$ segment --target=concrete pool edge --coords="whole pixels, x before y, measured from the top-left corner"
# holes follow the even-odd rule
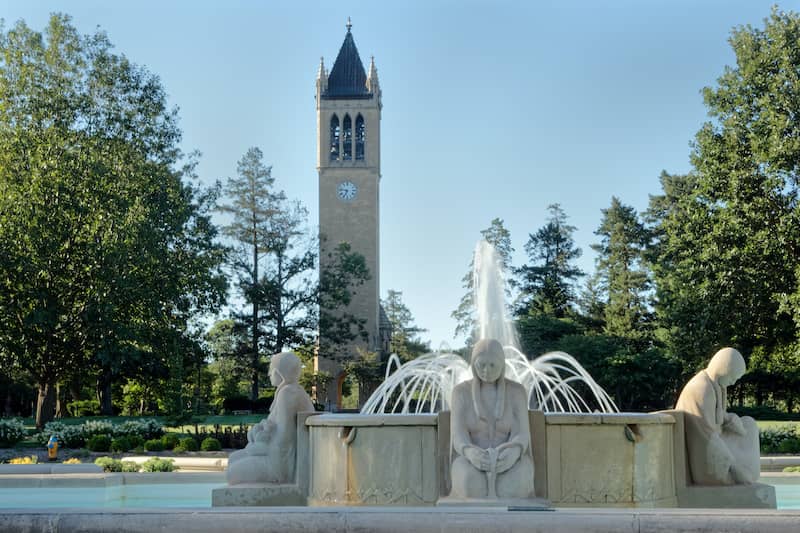
[[[121,531],[188,530],[195,532],[234,530],[239,532],[262,531],[303,531],[307,532],[352,531],[369,531],[384,532],[406,530],[418,532],[505,531],[531,530],[635,532],[655,530],[684,531],[794,531],[800,521],[800,511],[775,510],[661,509],[616,509],[578,508],[541,511],[514,511],[503,508],[465,507],[455,509],[424,507],[330,507],[236,508],[230,507],[207,509],[0,509],[0,531],[15,532]]]

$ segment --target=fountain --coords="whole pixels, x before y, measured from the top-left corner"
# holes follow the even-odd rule
[[[547,353],[531,361],[520,351],[514,327],[507,313],[506,288],[501,261],[491,245],[482,240],[476,247],[474,259],[474,295],[477,338],[496,338],[503,346],[506,378],[522,384],[527,397],[536,498],[545,498],[561,506],[675,506],[677,502],[673,457],[673,416],[666,414],[619,413],[613,401],[572,356],[562,352]],[[454,388],[473,377],[465,358],[445,350],[428,354],[401,365],[397,357],[390,358],[385,379],[367,401],[359,414],[322,414],[306,419],[309,434],[308,505],[435,505],[451,492],[450,467],[452,448],[450,440],[450,416]]]
[[[509,318],[506,302],[506,284],[501,259],[493,246],[482,239],[476,246],[473,259],[474,298],[478,339],[497,339],[504,347],[506,362],[505,377],[521,383],[525,387],[531,409],[540,409],[545,412],[575,413],[596,411],[609,413],[618,412],[617,406],[575,358],[563,352],[550,352],[530,361],[520,350],[514,324]],[[377,388],[361,409],[362,414],[395,413],[415,413],[449,411],[453,387],[471,378],[469,366],[459,354],[444,352],[432,352],[402,365],[395,355],[390,356],[384,382]],[[579,384],[587,392],[594,408],[574,387]]]
[[[445,351],[431,353],[401,365],[396,356],[390,359],[385,380],[357,414],[303,413],[297,415],[296,477],[294,483],[243,488],[236,498],[231,488],[215,490],[214,505],[240,505],[245,501],[257,501],[256,505],[279,505],[303,503],[314,507],[378,505],[431,506],[447,504],[455,481],[450,478],[456,452],[486,473],[491,487],[511,459],[500,457],[504,446],[518,446],[533,463],[533,490],[528,495],[561,507],[662,507],[691,506],[691,498],[715,502],[715,506],[775,507],[774,489],[736,487],[742,494],[732,499],[724,489],[691,486],[688,476],[683,412],[621,413],[611,399],[571,355],[555,351],[530,360],[519,350],[514,328],[506,313],[505,283],[495,250],[483,241],[476,247],[474,281],[478,337],[499,339],[506,363],[501,375],[520,385],[511,385],[523,406],[527,403],[527,420],[520,421],[519,408],[514,409],[516,425],[530,436],[500,446],[479,444],[477,451],[465,450],[463,415],[450,424],[455,390],[462,399],[479,393],[465,393],[466,381],[476,382],[466,361],[458,354]],[[467,421],[469,436],[477,425],[491,419],[504,424],[502,404],[495,403],[498,410],[488,419],[476,409],[480,418]],[[456,473],[482,480],[463,468]],[[461,442],[455,450],[450,430]],[[496,378],[481,378],[481,382],[492,383]],[[496,496],[490,488],[488,500]]]

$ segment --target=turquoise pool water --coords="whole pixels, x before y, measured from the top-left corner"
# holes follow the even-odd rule
[[[791,509],[800,510],[800,476],[762,476],[759,481],[763,483],[773,485],[776,491],[777,507],[780,509]]]
[[[139,484],[110,487],[65,487],[19,488],[0,488],[0,508],[43,508],[106,507],[110,508],[151,507],[211,507],[211,493],[213,489],[225,485],[218,483],[161,483],[157,484]]]

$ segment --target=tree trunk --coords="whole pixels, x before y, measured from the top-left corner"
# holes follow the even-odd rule
[[[56,384],[55,391],[55,418],[63,418],[67,415],[66,408],[66,403],[65,398],[62,398],[62,389],[60,384]]]
[[[38,386],[38,395],[37,399],[35,420],[37,429],[41,430],[46,423],[53,420],[55,413],[55,386],[51,383],[40,383]]]
[[[257,233],[255,222],[253,228],[254,233],[253,254],[253,275],[252,298],[252,374],[251,401],[257,401],[259,394],[259,365],[258,342],[259,331],[258,328],[259,302],[258,285],[258,244],[255,240]]]
[[[6,417],[10,417],[13,415],[12,406],[12,396],[10,392],[8,392],[6,396],[4,407],[4,413]]]
[[[101,415],[109,416],[113,416],[113,408],[111,395],[112,383],[112,375],[110,369],[103,369],[98,379],[97,386],[97,393],[100,404],[100,411]]]
[[[254,401],[258,399],[259,391],[259,374],[257,366],[258,362],[258,358],[256,354],[253,360],[253,367],[251,377],[252,381],[251,392],[251,401]]]

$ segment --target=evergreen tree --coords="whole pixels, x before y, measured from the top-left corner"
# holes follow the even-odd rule
[[[398,355],[404,362],[430,351],[429,346],[421,341],[418,335],[426,330],[415,325],[413,316],[411,312],[402,300],[402,292],[389,289],[386,299],[382,300],[381,304],[392,326],[392,335],[389,352]]]
[[[536,313],[551,315],[557,318],[562,318],[566,316],[575,302],[574,283],[585,274],[573,263],[583,253],[575,245],[573,238],[575,227],[567,224],[567,217],[558,203],[548,206],[550,216],[546,224],[535,233],[530,235],[525,247],[530,262],[516,270],[520,292],[517,313],[521,315]]]
[[[237,164],[237,177],[228,179],[224,191],[231,203],[220,206],[219,211],[231,215],[231,220],[224,228],[224,233],[236,243],[233,266],[239,288],[250,309],[248,313],[237,314],[237,327],[249,332],[247,355],[251,382],[251,401],[258,398],[260,386],[260,376],[264,370],[260,356],[262,349],[262,332],[260,326],[263,312],[262,303],[261,271],[264,255],[270,252],[274,218],[280,215],[279,204],[284,198],[283,193],[273,190],[274,179],[271,175],[271,168],[263,164],[263,153],[256,147],[251,147]]]
[[[617,197],[612,197],[610,208],[602,210],[603,217],[600,226],[594,233],[601,237],[601,242],[591,246],[598,254],[596,261],[597,273],[601,288],[607,296],[603,311],[605,325],[604,330],[606,334],[632,340],[646,342],[651,336],[652,323],[647,301],[650,282],[647,272],[644,267],[643,254],[649,243],[649,235],[634,208],[622,204]]]

